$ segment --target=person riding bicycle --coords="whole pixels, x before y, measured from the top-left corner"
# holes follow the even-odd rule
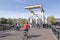
[[[29,25],[27,21],[24,25],[24,31],[23,36],[23,40],[28,39],[28,33]]]
[[[29,25],[27,21],[24,25],[24,31],[27,31],[28,33]]]

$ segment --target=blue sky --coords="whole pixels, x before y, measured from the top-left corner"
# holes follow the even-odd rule
[[[45,12],[44,13],[46,17],[51,16],[51,15],[57,18],[59,18],[60,16],[60,0],[0,0],[0,17],[11,18],[28,18],[29,16],[29,12],[23,8],[25,7],[23,6],[33,5],[38,4],[42,4],[43,6],[43,8]]]

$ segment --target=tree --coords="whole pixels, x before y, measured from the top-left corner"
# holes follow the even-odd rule
[[[5,18],[1,18],[1,23],[3,24],[7,24],[7,19]]]
[[[12,19],[10,18],[8,18],[7,21],[8,24],[12,24]]]
[[[18,18],[18,22],[20,25],[21,21],[20,23],[21,19],[22,18]]]
[[[24,25],[25,21],[25,19],[21,19],[21,24]]]
[[[30,22],[30,16],[28,19],[28,22]]]
[[[13,23],[17,23],[17,19],[13,19],[12,22]]]
[[[52,24],[56,22],[55,17],[53,16],[49,16],[47,19],[48,22]]]

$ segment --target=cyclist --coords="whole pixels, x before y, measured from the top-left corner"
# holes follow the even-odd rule
[[[24,31],[27,31],[28,33],[29,25],[27,21],[24,25]]]
[[[29,25],[27,21],[24,25],[24,36],[28,38],[28,33]]]

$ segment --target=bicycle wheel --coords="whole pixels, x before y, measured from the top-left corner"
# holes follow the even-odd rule
[[[28,40],[28,33],[25,31],[23,34],[23,40]]]

